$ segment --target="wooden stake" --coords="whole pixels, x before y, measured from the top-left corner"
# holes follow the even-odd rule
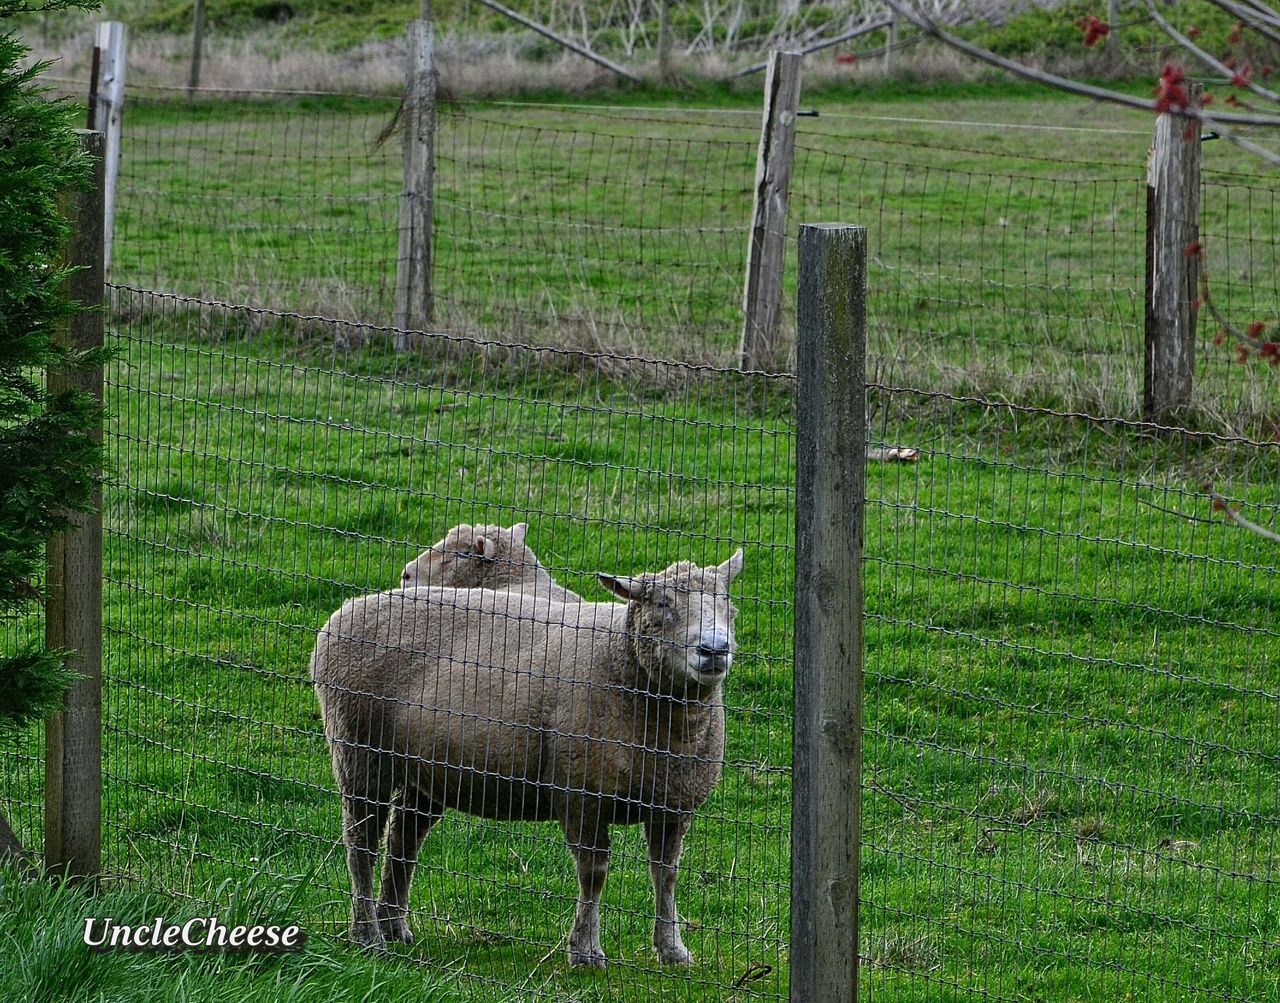
[[[434,319],[431,251],[433,219],[434,147],[436,90],[432,23],[418,20],[408,26],[408,61],[403,109],[403,186],[400,206],[394,322],[397,331],[396,348],[402,351],[410,347],[411,339],[408,332],[424,330]]]
[[[188,98],[193,96],[200,83],[205,15],[205,0],[194,0],[192,40],[192,49],[188,85]]]
[[[101,491],[93,494],[93,512],[77,515],[70,530],[51,536],[46,549],[46,581],[50,595],[46,610],[46,646],[71,652],[67,664],[81,676],[68,690],[62,711],[52,716],[46,726],[45,849],[46,865],[82,877],[101,871],[101,732],[102,542]],[[81,149],[95,161],[94,181],[90,190],[71,193],[67,200],[72,233],[66,260],[75,270],[68,279],[69,295],[86,309],[72,316],[64,338],[76,350],[99,348],[104,344],[104,239],[105,139],[100,132],[81,132]],[[86,390],[102,399],[104,374],[100,365],[72,373],[52,368],[46,378],[50,395],[72,388]]]
[[[1199,239],[1201,141],[1199,122],[1173,113],[1163,113],[1157,119],[1153,144],[1148,159],[1146,273],[1143,414],[1150,421],[1171,422],[1191,403],[1194,371],[1197,287],[1199,256],[1188,251]],[[1202,85],[1189,86],[1192,101],[1199,101]]]
[[[800,227],[797,326],[797,478],[791,913],[790,940],[790,1000],[808,1003],[855,1003],[858,997],[858,906],[860,839],[860,781],[862,750],[862,552],[865,462],[866,228],[829,224]]]
[[[97,25],[95,48],[95,78],[91,85],[90,129],[102,132],[105,137],[104,178],[104,273],[109,279],[113,250],[114,213],[118,183],[122,130],[122,117],[125,94],[128,37],[127,26],[119,22],[102,22]]]
[[[800,72],[803,57],[799,53],[774,51],[770,55],[769,68],[766,76],[764,113],[758,154],[753,211],[744,294],[744,323],[739,355],[742,367],[748,369],[766,369],[777,363],[779,328],[788,200],[794,153],[796,115],[800,92]]]

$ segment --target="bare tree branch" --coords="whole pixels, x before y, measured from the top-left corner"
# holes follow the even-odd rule
[[[1145,0],[1146,6],[1153,20],[1171,39],[1221,75],[1233,86],[1243,86],[1255,94],[1274,103],[1280,103],[1280,94],[1263,87],[1244,77],[1195,44],[1189,37],[1180,32],[1162,16],[1153,0]]]
[[[1219,137],[1275,166],[1280,167],[1280,153],[1270,150],[1240,136],[1230,129],[1223,125],[1219,119],[1202,113],[1201,120],[1203,126],[1217,133]]]
[[[1256,535],[1275,543],[1280,543],[1280,534],[1252,522],[1239,514],[1238,507],[1231,506],[1226,499],[1215,493],[1211,493],[1210,496],[1212,500],[1214,509],[1221,512],[1228,521]]]
[[[1235,3],[1231,0],[1208,0],[1222,10],[1236,17],[1244,24],[1261,35],[1280,45],[1280,20],[1270,22],[1264,15]]]
[[[1214,492],[1209,492],[1208,496],[1211,501],[1213,511],[1222,513],[1227,521],[1272,542],[1280,543],[1280,534],[1252,522],[1239,514],[1239,506],[1233,506],[1222,496]],[[1190,522],[1220,525],[1217,520],[1190,514],[1177,509],[1162,506],[1142,498],[1137,498],[1138,503],[1158,511],[1175,516]]]
[[[1245,4],[1258,16],[1264,19],[1275,26],[1280,27],[1280,14],[1269,6],[1256,0],[1244,0]]]
[[[1157,111],[1155,102],[1120,92],[1088,84],[1032,67],[1001,56],[952,34],[939,26],[933,18],[906,0],[885,0],[886,5],[924,32],[951,47],[985,63],[1005,70],[1021,78],[1044,84],[1066,92],[1152,113]],[[1275,116],[1221,112],[1213,115],[1214,121],[1239,125],[1280,127],[1280,117]],[[1189,118],[1202,121],[1207,117],[1201,109],[1188,106],[1174,109]]]

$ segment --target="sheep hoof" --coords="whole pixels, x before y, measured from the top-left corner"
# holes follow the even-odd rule
[[[607,967],[607,960],[602,950],[598,946],[587,950],[570,949],[569,954],[569,964],[575,968],[590,968],[602,970]]]
[[[385,949],[385,940],[378,923],[371,921],[363,921],[352,924],[349,933],[350,940],[359,946],[371,950],[376,951]]]
[[[659,950],[659,960],[663,965],[674,966],[688,966],[693,964],[694,959],[692,953],[682,945]]]
[[[397,917],[398,918],[382,918],[381,923],[381,928],[383,935],[387,941],[409,945],[413,944],[415,939],[405,919]]]

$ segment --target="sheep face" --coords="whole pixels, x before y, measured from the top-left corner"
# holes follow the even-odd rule
[[[741,549],[719,566],[701,568],[687,561],[674,564],[660,573],[635,577],[597,576],[605,588],[629,603],[628,626],[637,659],[648,678],[649,687],[675,696],[695,695],[713,690],[724,680],[731,666],[735,649],[734,622],[737,612],[728,595],[729,585],[742,569],[743,555]]]
[[[399,588],[406,589],[418,587],[493,588],[521,578],[525,565],[536,565],[537,559],[524,543],[528,524],[520,523],[509,528],[487,525],[459,525],[450,530],[445,537],[406,565],[402,573]]]

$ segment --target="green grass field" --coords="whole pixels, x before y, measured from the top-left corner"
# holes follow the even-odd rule
[[[226,909],[237,882],[258,889],[251,909],[298,919],[316,935],[313,955],[263,964],[260,978],[237,974],[238,997],[267,999],[307,964],[334,971],[335,987],[381,978],[400,988],[408,959],[426,987],[465,999],[734,999],[786,997],[789,859],[790,679],[795,447],[789,381],[652,366],[611,373],[572,355],[453,347],[409,362],[356,331],[117,292],[112,317],[121,353],[110,374],[112,486],[106,508],[106,865],[112,873]],[[1191,522],[1150,505],[1212,519],[1197,486],[1210,476],[1261,521],[1276,523],[1276,448],[1152,439],[1134,430],[909,394],[876,395],[876,435],[923,447],[921,463],[870,468],[866,522],[867,670],[863,945],[868,999],[1269,999],[1280,990],[1276,608],[1275,546],[1223,523]],[[639,571],[682,558],[716,562],[742,544],[748,564],[736,587],[741,652],[730,681],[727,771],[688,840],[679,899],[698,964],[676,975],[654,967],[648,946],[650,896],[638,832],[620,830],[605,900],[604,947],[616,964],[604,976],[571,973],[562,956],[575,888],[568,858],[552,826],[490,824],[451,815],[427,840],[413,900],[419,943],[373,963],[325,939],[346,921],[337,800],[305,666],[316,628],[345,597],[393,584],[402,562],[456,521],[531,522],[530,542],[564,583],[600,600],[592,570]],[[204,979],[200,962],[131,958],[108,998],[129,999],[141,980]],[[18,822],[31,834],[39,813],[18,809]],[[37,783],[13,794],[37,802]]]
[[[786,998],[788,955],[795,426],[791,380],[456,341],[395,357],[378,330],[305,317],[384,318],[394,277],[397,155],[368,148],[391,107],[363,100],[167,106],[133,104],[113,281],[180,295],[113,290],[109,329],[120,354],[108,373],[110,484],[105,509],[105,866],[116,878],[99,899],[0,881],[0,980],[15,998],[601,1000]],[[1261,524],[1280,527],[1280,449],[900,391],[872,395],[876,439],[921,447],[920,463],[869,466],[866,517],[866,688],[862,866],[864,998],[913,1000],[1266,1000],[1280,996],[1280,677],[1276,546],[1222,521],[1202,493],[1208,482]],[[563,584],[603,601],[592,572],[656,570],[679,558],[716,563],[743,545],[738,659],[728,684],[727,769],[686,844],[678,899],[697,964],[686,973],[658,970],[648,949],[651,899],[638,832],[619,830],[603,914],[607,974],[572,973],[563,956],[576,886],[556,829],[449,817],[427,839],[412,902],[418,944],[372,959],[336,940],[348,912],[338,804],[306,663],[316,630],[345,597],[394,585],[403,562],[461,521],[530,522],[530,543]],[[865,117],[1104,127],[1071,102],[957,90],[907,101],[813,102],[824,116],[803,122],[793,221],[838,218],[872,226],[872,368],[882,381],[1130,413],[1139,360],[1141,135],[1135,134],[916,124]],[[437,257],[441,315],[456,331],[584,349],[720,360],[733,346],[754,150],[754,118],[669,114],[494,105],[455,108],[442,130]],[[77,944],[84,915],[190,915],[208,904],[231,916],[298,919],[314,935],[303,956],[267,959],[90,957]],[[1207,198],[1207,235],[1232,234],[1219,296],[1248,314],[1275,298],[1274,195],[1259,179],[1236,179],[1228,203]],[[1207,346],[1199,413],[1208,425],[1257,429],[1277,405],[1275,373],[1219,364]],[[20,833],[38,841],[41,739],[29,735],[0,775]],[[303,318],[189,302],[196,295],[297,311]]]
[[[821,91],[801,99],[820,116],[800,119],[788,234],[802,222],[835,221],[865,224],[870,230],[871,365],[883,381],[1112,414],[1134,415],[1141,395],[1145,160],[1151,126],[1148,116],[1115,113],[1029,89],[945,85],[908,101],[890,92]],[[729,362],[737,347],[758,129],[754,97],[724,94],[702,109],[669,96],[667,107],[458,104],[443,109],[438,136],[434,257],[437,322],[442,328],[497,338],[695,361]],[[396,221],[401,179],[398,136],[379,148],[373,143],[394,110],[387,101],[340,99],[177,105],[133,99],[122,171],[115,280],[159,289],[346,319],[390,322],[395,279]],[[1241,324],[1273,316],[1280,291],[1280,225],[1273,186],[1225,143],[1207,143],[1202,231],[1216,301]],[[1202,324],[1195,420],[1209,428],[1259,432],[1274,423],[1279,396],[1273,371],[1234,363],[1231,347],[1216,348],[1209,321]],[[789,242],[784,289],[789,319],[794,288],[794,244]]]

